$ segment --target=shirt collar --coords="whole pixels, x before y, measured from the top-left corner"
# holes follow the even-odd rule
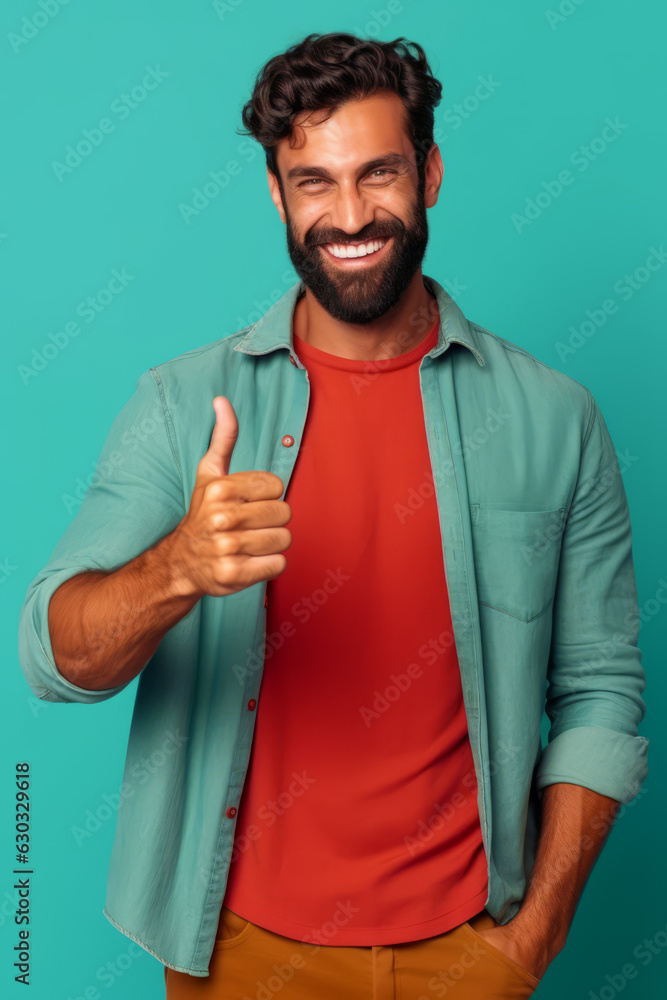
[[[249,331],[233,349],[252,355],[265,354],[278,348],[286,348],[294,354],[292,330],[293,315],[297,299],[305,290],[305,283],[300,279],[277,301],[267,311],[260,319],[249,327]],[[423,275],[424,281],[436,297],[440,314],[440,324],[437,344],[426,356],[437,357],[453,343],[461,344],[470,350],[482,367],[485,363],[480,335],[469,323],[460,308],[442,286],[433,278]]]

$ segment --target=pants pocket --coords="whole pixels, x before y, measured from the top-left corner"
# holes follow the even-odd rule
[[[513,960],[506,954],[492,944],[485,938],[480,935],[471,922],[466,922],[460,926],[469,934],[473,936],[493,958],[503,963],[506,969],[528,986],[532,988],[531,992],[535,990],[539,984],[540,980]],[[472,918],[474,923],[476,918]]]
[[[254,924],[222,905],[217,933],[214,945],[214,950],[232,948],[245,941],[255,928]]]

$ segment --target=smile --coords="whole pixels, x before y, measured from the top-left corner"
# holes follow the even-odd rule
[[[391,238],[382,238],[367,241],[363,243],[355,244],[324,244],[323,248],[326,252],[328,256],[347,261],[354,260],[354,262],[372,257],[383,256],[382,251],[386,244],[390,242]]]

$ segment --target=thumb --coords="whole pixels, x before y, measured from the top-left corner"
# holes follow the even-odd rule
[[[216,415],[216,420],[208,449],[199,464],[197,479],[203,477],[207,480],[228,475],[232,453],[235,446],[238,434],[238,421],[231,403],[225,396],[216,396],[213,401],[213,405]]]

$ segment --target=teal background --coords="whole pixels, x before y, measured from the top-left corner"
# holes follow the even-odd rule
[[[0,88],[12,97],[4,104],[0,246],[4,338],[2,374],[5,530],[0,555],[3,669],[0,837],[0,988],[6,998],[26,995],[13,980],[13,768],[20,759],[32,763],[32,999],[37,1000],[102,997],[147,1000],[164,996],[162,965],[120,933],[101,915],[116,814],[104,804],[119,790],[137,681],[112,700],[93,706],[42,703],[33,697],[19,668],[16,645],[18,615],[28,584],[45,563],[77,507],[76,491],[92,472],[110,424],[145,369],[246,326],[296,280],[285,247],[284,229],[269,197],[262,152],[252,141],[235,133],[256,73],[267,59],[312,31],[345,30],[387,40],[403,35],[423,45],[444,92],[435,120],[446,170],[438,204],[428,212],[431,238],[423,269],[448,289],[467,316],[589,387],[600,406],[619,454],[632,514],[648,713],[639,733],[650,737],[649,777],[637,799],[623,809],[582,898],[565,951],[555,960],[535,995],[542,1000],[570,995],[592,1000],[663,998],[667,971],[664,835],[665,745],[657,719],[664,692],[666,550],[663,511],[665,491],[665,265],[642,272],[645,259],[667,239],[664,173],[664,7],[654,0],[630,8],[619,0],[556,3],[403,0],[337,3],[332,10],[301,1],[278,5],[262,0],[197,3],[72,0],[49,17],[58,0],[23,0],[4,5],[0,17]],[[59,178],[53,166],[106,116],[115,126],[80,164]],[[574,180],[520,232],[512,219],[565,168]],[[76,313],[79,303],[107,286],[113,268],[134,277],[90,323]],[[231,161],[236,161],[223,190],[187,222],[180,207]],[[160,68],[166,77],[124,118],[111,110],[122,94],[139,85],[148,67]],[[24,371],[56,334],[77,319],[81,331],[31,376]],[[610,298],[618,307],[591,336],[569,337]],[[626,126],[603,150],[595,145],[608,117]],[[77,844],[76,830],[99,811],[99,829]],[[484,100],[474,98],[481,77],[495,82]],[[593,157],[583,170],[578,155],[593,142]],[[636,273],[637,288],[626,294],[624,275]],[[638,975],[626,981],[621,969],[630,962]],[[647,938],[655,952],[637,950]]]

